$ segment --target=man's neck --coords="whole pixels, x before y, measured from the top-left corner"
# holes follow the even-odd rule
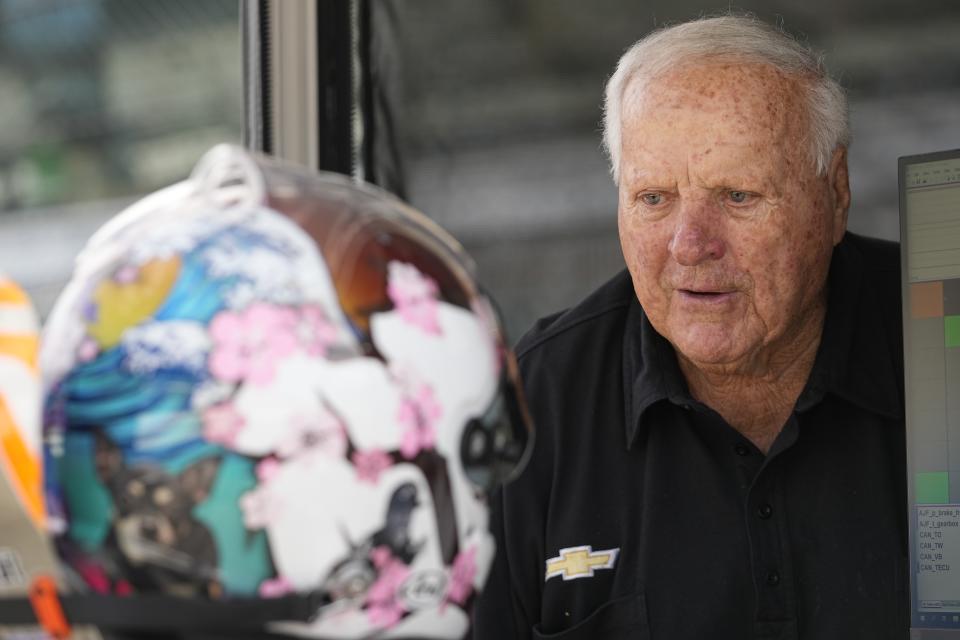
[[[804,388],[811,372],[820,342],[825,314],[825,304],[812,313],[791,339],[783,341],[781,347],[753,357],[749,362],[718,365],[704,365],[693,362],[678,353],[678,362],[694,398],[718,412],[731,426],[752,442],[766,454],[792,412],[797,399]]]

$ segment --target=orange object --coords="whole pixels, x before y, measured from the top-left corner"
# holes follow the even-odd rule
[[[25,292],[13,282],[0,275],[0,481],[9,485],[38,529],[43,529],[45,518],[42,487],[42,472],[38,448],[40,436],[40,382],[38,368],[39,338],[36,315]]]
[[[18,305],[29,305],[30,301],[24,291],[11,281],[0,276],[0,303],[4,303]]]
[[[32,370],[36,373],[38,364],[37,361],[39,349],[39,338],[35,335],[19,335],[7,334],[0,330],[0,353],[17,359],[25,363]]]
[[[30,600],[39,623],[50,635],[58,640],[66,639],[70,636],[71,630],[58,597],[56,585],[52,578],[45,576],[41,576],[35,579],[30,589]]]
[[[31,518],[41,528],[45,520],[44,501],[42,490],[41,468],[38,458],[29,450],[19,432],[1,392],[0,395],[0,468],[5,467],[11,481],[11,487],[19,497]]]

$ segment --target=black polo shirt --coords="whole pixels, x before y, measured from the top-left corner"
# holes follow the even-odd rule
[[[530,465],[496,500],[493,522],[499,549],[476,614],[475,637],[483,640],[540,637],[573,639],[630,638],[637,640],[774,639],[836,640],[906,638],[908,634],[907,528],[899,253],[895,244],[848,235],[834,252],[829,278],[828,310],[821,342],[809,380],[788,420],[766,456],[717,414],[691,397],[671,345],[652,328],[635,296],[628,272],[620,273],[574,309],[539,321],[516,348],[538,437]]]

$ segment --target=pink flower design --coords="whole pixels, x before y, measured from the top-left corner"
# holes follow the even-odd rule
[[[335,326],[329,319],[321,307],[315,305],[303,307],[300,313],[298,328],[298,336],[301,346],[311,355],[325,355],[329,347],[337,341],[337,330]]]
[[[381,545],[373,548],[369,553],[370,560],[379,571],[389,565],[392,562],[397,561],[393,556],[388,546]]]
[[[231,402],[224,402],[208,408],[204,411],[202,417],[204,438],[210,442],[223,445],[231,448],[235,440],[245,423],[244,417],[239,413]]]
[[[476,547],[474,546],[461,552],[455,558],[451,570],[446,597],[447,601],[463,605],[474,589],[473,582],[477,572],[476,561]]]
[[[436,437],[436,429],[435,424],[442,414],[442,408],[435,398],[432,388],[425,384],[420,385],[415,395],[403,399],[398,409],[396,419],[405,429],[401,439],[400,451],[404,458],[411,459],[416,456],[419,451],[431,448],[435,445]]]
[[[355,451],[352,456],[352,461],[356,469],[358,481],[374,484],[378,482],[380,474],[393,464],[392,458],[384,450],[375,448],[363,451]]]
[[[405,609],[395,600],[388,603],[376,604],[371,604],[367,609],[367,614],[371,623],[382,628],[390,628],[396,625],[402,619]]]
[[[431,425],[409,429],[403,433],[401,441],[400,450],[403,457],[409,460],[414,458],[422,450],[426,450],[432,448],[435,442],[436,434],[435,430]]]
[[[345,455],[347,447],[347,436],[344,428],[338,417],[322,406],[319,413],[308,417],[300,416],[291,423],[287,429],[286,435],[276,444],[276,454],[284,459],[303,453],[318,454],[339,459]]]
[[[210,335],[214,343],[213,350],[209,358],[209,370],[219,379],[234,382],[245,380],[257,386],[267,385],[273,378],[279,361],[297,348],[297,315],[292,309],[264,303],[254,303],[240,312],[222,311],[215,316],[210,324]]]
[[[279,575],[276,579],[265,579],[259,586],[258,591],[259,595],[264,598],[278,598],[295,591],[295,586],[285,577]]]
[[[139,276],[139,268],[133,265],[126,264],[114,273],[113,278],[115,282],[122,284],[129,284],[135,282]]]
[[[406,609],[396,596],[398,590],[410,574],[410,567],[393,556],[387,547],[381,546],[373,549],[370,554],[370,558],[379,573],[377,580],[373,583],[367,592],[364,602],[367,608],[368,618],[372,624],[382,628],[389,628],[395,625],[403,616]]]
[[[256,465],[255,472],[258,479],[261,483],[265,483],[277,475],[281,467],[280,463],[276,458],[270,457],[262,460]]]
[[[77,354],[78,361],[84,363],[89,362],[96,358],[100,350],[97,341],[87,335],[81,342],[78,347]]]
[[[110,592],[110,580],[103,568],[98,565],[86,560],[80,559],[73,564],[74,568],[83,580],[95,593],[106,594]]]
[[[252,530],[262,529],[277,518],[280,514],[280,500],[267,489],[262,487],[248,492],[239,499],[245,527]]]
[[[388,265],[388,276],[387,293],[401,317],[407,322],[418,327],[427,333],[437,335],[441,333],[438,315],[438,304],[439,288],[434,280],[424,275],[413,265],[392,260]]]

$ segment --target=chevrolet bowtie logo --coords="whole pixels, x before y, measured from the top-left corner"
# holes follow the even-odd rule
[[[579,578],[592,577],[596,569],[609,569],[613,567],[620,549],[617,548],[593,552],[590,545],[560,549],[559,556],[547,560],[545,581],[559,575],[566,581]]]

